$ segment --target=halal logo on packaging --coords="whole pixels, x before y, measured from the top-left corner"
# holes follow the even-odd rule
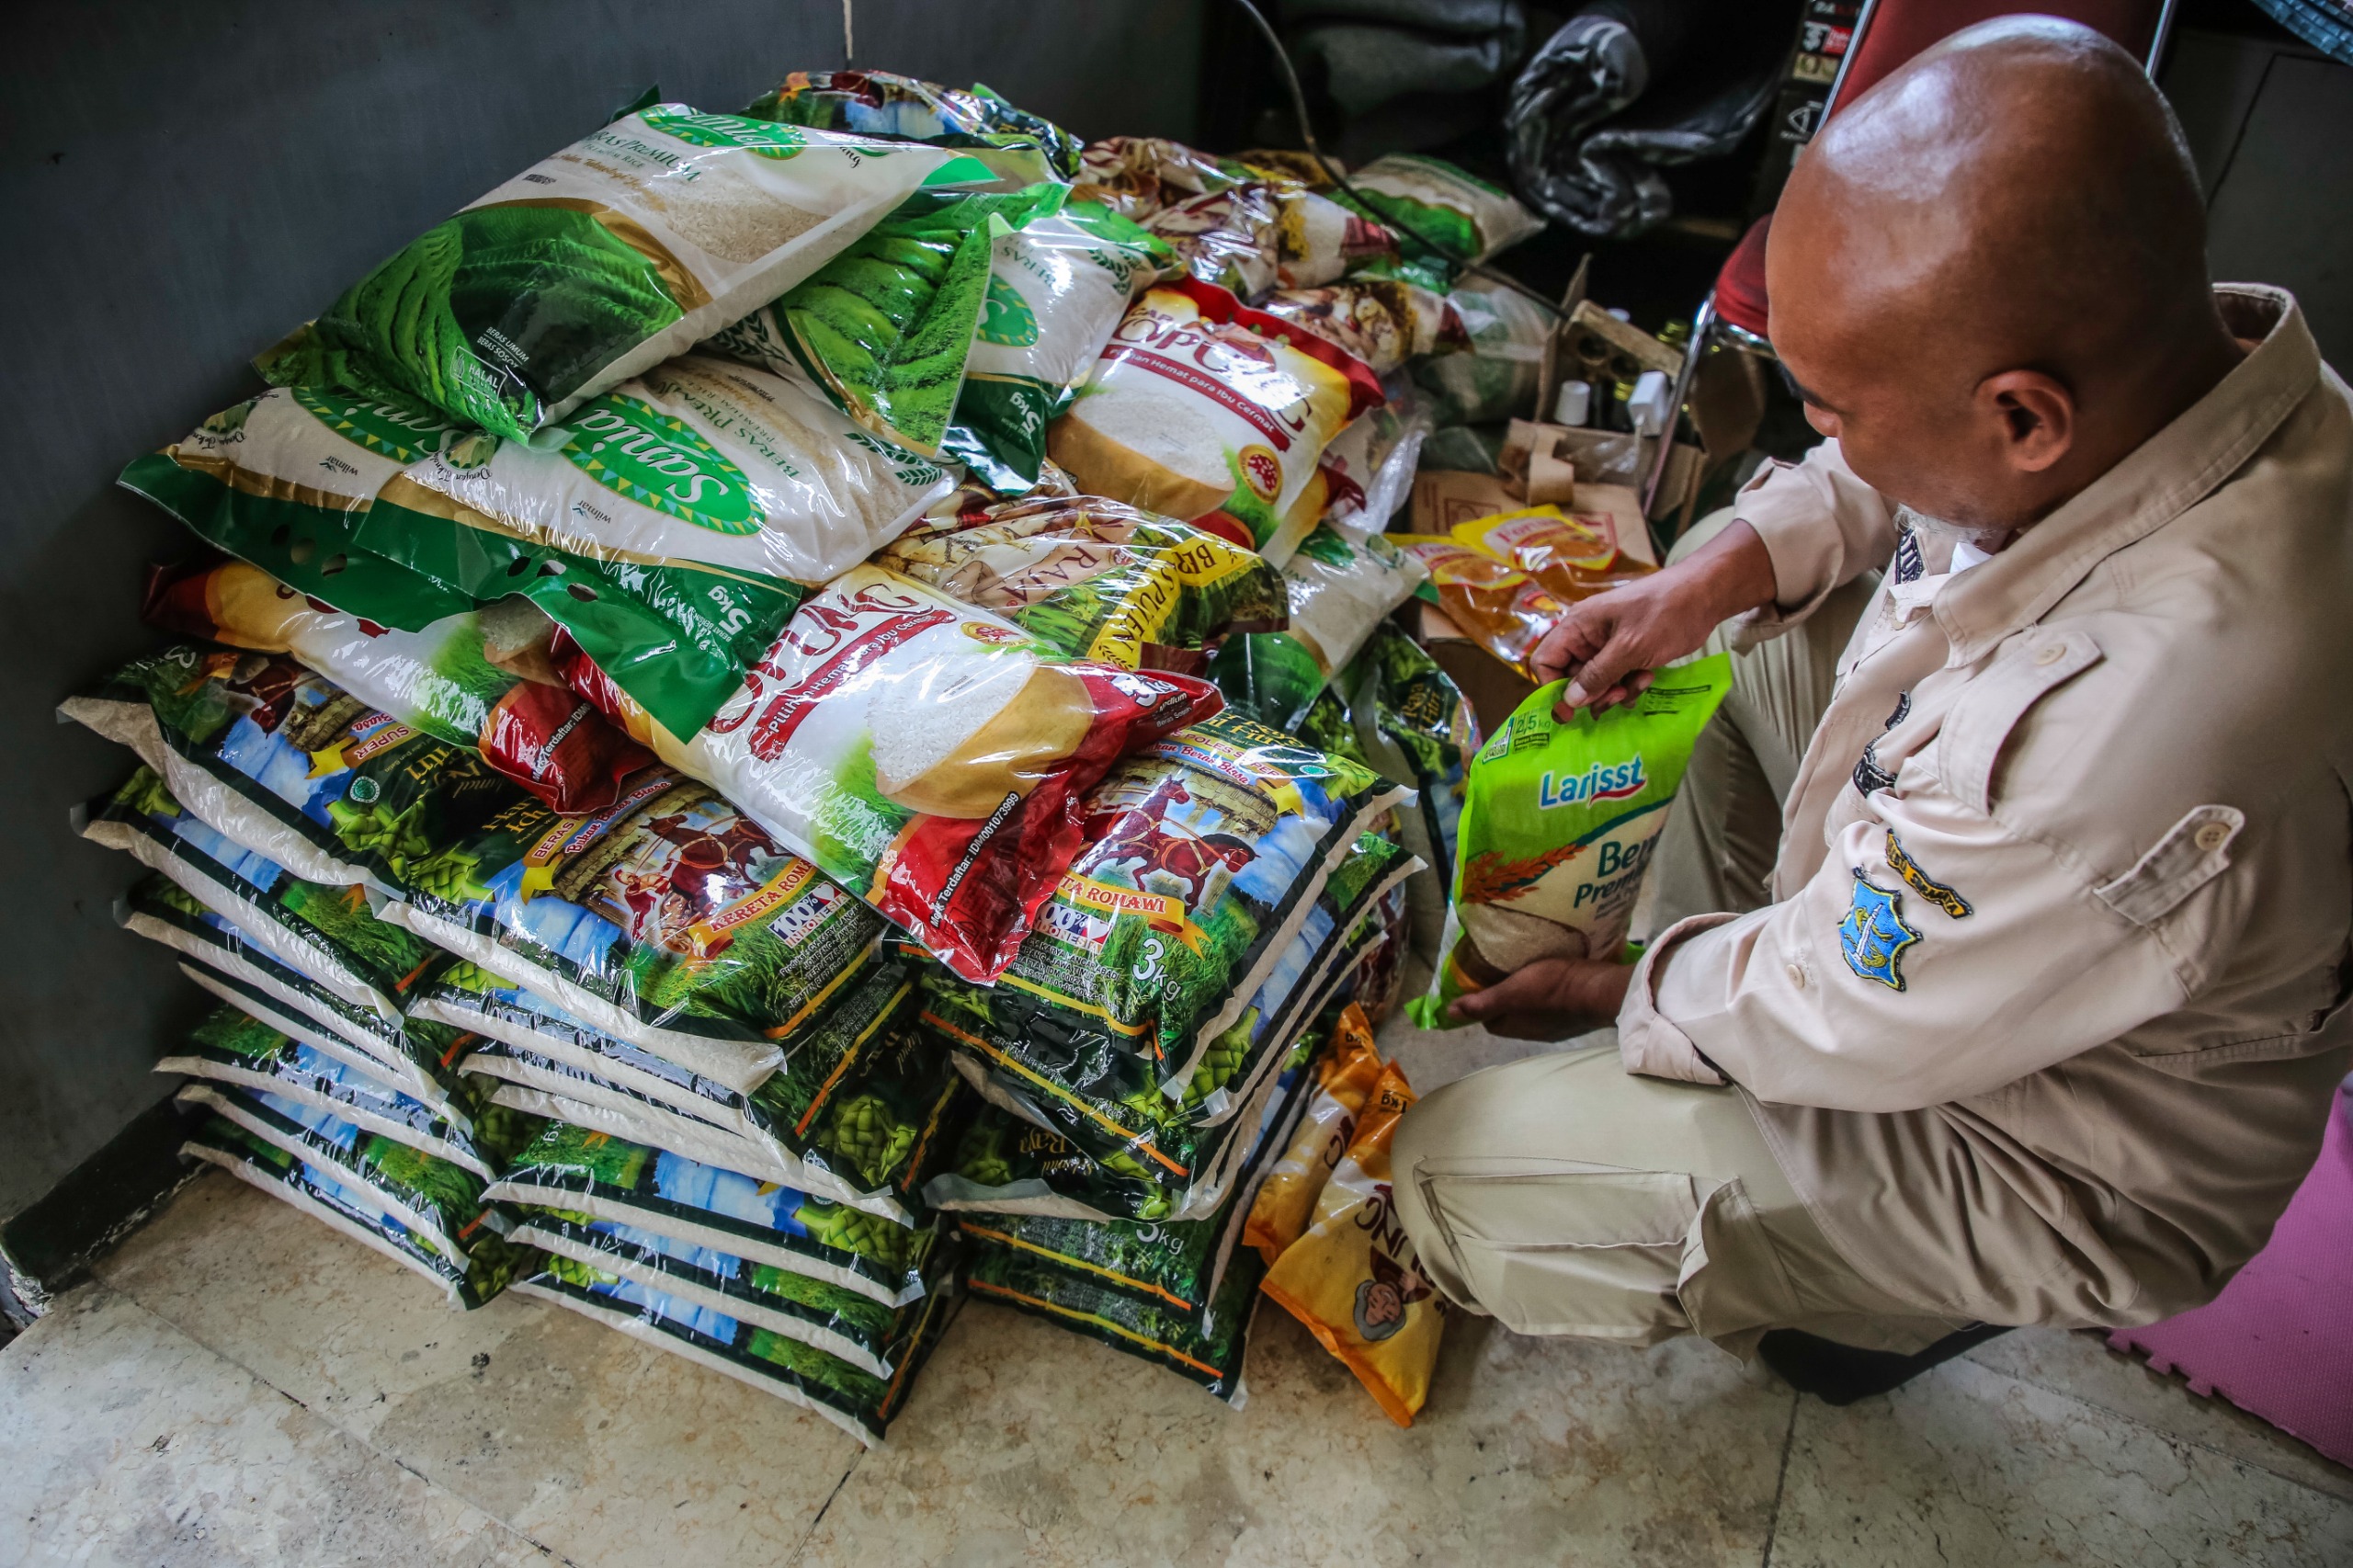
[[[727,536],[757,534],[765,519],[755,506],[745,473],[683,421],[631,397],[609,395],[588,404],[571,419],[563,449],[568,460],[609,490],[678,519]]]

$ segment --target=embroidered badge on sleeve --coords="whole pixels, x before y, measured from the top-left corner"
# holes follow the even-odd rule
[[[1893,827],[1886,830],[1885,856],[1889,865],[1904,883],[1953,919],[1964,918],[1973,914],[1973,906],[1952,887],[1931,877],[1922,869],[1901,843]]]
[[[1849,968],[1859,976],[1902,993],[1907,985],[1898,964],[1902,952],[1921,939],[1921,934],[1903,921],[1898,892],[1873,885],[1859,868],[1853,868],[1854,885],[1850,908],[1837,927],[1843,956]]]

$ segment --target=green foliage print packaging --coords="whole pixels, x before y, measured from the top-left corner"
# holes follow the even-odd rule
[[[935,1038],[915,1027],[914,987],[893,966],[877,966],[810,1027],[795,1035],[780,1070],[745,1095],[619,1042],[600,1040],[527,993],[483,987],[479,971],[452,971],[426,991],[419,1009],[439,1017],[475,1017],[486,1036],[465,1061],[467,1070],[506,1081],[499,1102],[551,1115],[808,1190],[877,1214],[904,1220],[958,1089]]]
[[[256,362],[272,383],[406,395],[503,438],[524,440],[584,401],[665,358],[800,281],[921,186],[989,183],[995,173],[951,149],[883,142],[661,103],[624,115],[495,188],[375,267],[322,313]]]
[[[990,288],[992,250],[1000,234],[1061,205],[1067,187],[1048,184],[1012,193],[918,192],[808,278],[710,338],[704,348],[793,379],[805,379],[866,429],[890,442],[936,459],[954,412]]]
[[[543,1297],[624,1333],[809,1409],[870,1446],[881,1443],[921,1367],[944,1333],[961,1297],[952,1287],[928,1295],[887,1381],[793,1337],[690,1302],[568,1257],[549,1257],[546,1268],[514,1287],[523,1293]]]
[[[924,1296],[939,1228],[935,1221],[912,1228],[785,1184],[767,1181],[574,1124],[551,1122],[487,1191],[492,1198],[658,1233],[765,1267],[824,1281],[891,1309]]]
[[[296,1041],[351,1065],[453,1120],[468,1121],[480,1099],[480,1087],[457,1064],[472,1047],[461,1030],[415,1017],[388,1019],[374,1008],[353,1004],[319,982],[282,963],[249,938],[237,926],[161,874],[138,882],[118,907],[118,917],[126,928],[182,954],[181,971],[214,996]],[[424,976],[447,964],[448,960],[427,964]]]
[[[633,1224],[551,1210],[526,1210],[512,1239],[549,1253],[553,1268],[569,1262],[808,1345],[879,1379],[891,1379],[926,1309],[923,1300],[894,1309],[842,1286]],[[946,1267],[951,1247],[941,1246],[934,1257],[935,1269]]]
[[[1085,1210],[1134,1219],[1197,1219],[1211,1213],[1227,1192],[1285,1055],[1334,985],[1347,977],[1349,935],[1377,901],[1418,865],[1392,841],[1367,833],[1348,851],[1259,983],[1238,999],[1233,1021],[1206,1042],[1197,1063],[1181,1078],[1166,1079],[1148,1057],[1085,1017],[1066,1020],[1035,1009],[1009,1028],[993,1016],[991,996],[943,985],[935,990],[925,1020],[955,1043],[957,1065],[993,1105],[1066,1139],[1103,1169],[1107,1178],[1078,1196],[1080,1210],[1049,1205],[1039,1211],[1070,1213]],[[936,1207],[1004,1209],[1003,1196],[963,1172],[970,1143],[926,1191]]]
[[[208,1014],[180,1046],[158,1062],[155,1071],[225,1083],[253,1091],[278,1095],[461,1166],[486,1180],[538,1131],[539,1121],[489,1103],[487,1093],[468,1095],[463,1111],[440,1111],[371,1076],[368,1062],[293,1038],[230,1006]]]
[[[483,1179],[458,1165],[381,1133],[370,1132],[331,1113],[270,1091],[255,1091],[198,1079],[184,1085],[176,1097],[182,1107],[203,1107],[254,1136],[333,1175],[447,1258],[463,1258],[483,1236],[506,1234],[510,1219],[485,1203]]]
[[[153,771],[142,767],[117,792],[86,809],[82,832],[94,842],[127,851],[235,926],[244,936],[279,962],[320,983],[347,1002],[372,1010],[387,1020],[400,1020],[407,983],[434,956],[432,946],[399,926],[377,918],[364,887],[314,883],[294,876],[273,860],[236,845],[186,811]]]
[[[1240,1404],[1245,1395],[1244,1361],[1266,1266],[1255,1252],[1245,1248],[1228,1269],[1207,1323],[1108,1284],[1095,1276],[1061,1269],[1033,1255],[1005,1249],[983,1249],[967,1273],[967,1288],[976,1298],[1000,1302],[1100,1341],[1120,1351],[1166,1366],[1229,1403]]]
[[[1619,955],[1652,853],[1698,738],[1731,686],[1730,655],[1716,654],[1659,670],[1652,686],[1633,700],[1601,715],[1582,709],[1564,723],[1553,715],[1566,683],[1554,683],[1531,693],[1477,753],[1469,769],[1449,915],[1429,994],[1408,1004],[1421,1028],[1452,1028],[1451,1003],[1541,958],[1614,959]]]
[[[216,1113],[204,1118],[180,1146],[183,1158],[214,1165],[438,1284],[460,1308],[477,1308],[540,1263],[540,1254],[510,1243],[486,1226],[475,1231],[463,1252],[449,1254],[391,1213],[379,1197],[332,1165],[310,1161]]]

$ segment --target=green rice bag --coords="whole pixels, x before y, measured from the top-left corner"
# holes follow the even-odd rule
[[[1261,557],[1206,530],[1099,497],[1049,496],[993,506],[948,528],[906,534],[877,556],[877,563],[1003,618],[1068,655],[1127,667],[1198,672],[1209,662],[1206,650],[1222,637],[1280,625],[1287,612],[1280,576]]]
[[[942,451],[1004,494],[1017,494],[1035,485],[1042,471],[1048,425],[1068,408],[1137,292],[1176,267],[1174,253],[1163,239],[1097,203],[1074,201],[1016,224],[993,241],[986,299]]]
[[[501,437],[523,440],[591,397],[664,359],[799,281],[922,185],[987,183],[995,173],[949,149],[868,140],[661,103],[624,115],[493,190],[381,264],[313,322],[256,359],[256,367],[274,385],[341,386],[370,396],[406,395]]]
[[[1207,1043],[1199,1062],[1182,1078],[1164,1079],[1147,1057],[1100,1029],[1064,1026],[1051,1033],[1034,1014],[1021,1028],[1007,1028],[992,1018],[989,999],[945,986],[934,990],[925,1021],[954,1041],[957,1065],[993,1105],[1063,1136],[1104,1169],[1106,1179],[1080,1199],[1083,1208],[1135,1219],[1196,1219],[1211,1214],[1230,1188],[1267,1096],[1298,1032],[1319,1012],[1330,987],[1346,978],[1347,939],[1367,908],[1417,865],[1391,841],[1368,834],[1345,857],[1261,983],[1241,997],[1233,1022]],[[938,1207],[1005,1209],[1004,1195],[983,1190],[999,1184],[959,1176],[967,1145],[948,1172],[926,1187],[926,1197]]]
[[[237,926],[245,937],[281,963],[314,979],[346,1001],[373,1010],[388,1021],[400,1020],[406,986],[435,955],[431,945],[400,926],[377,918],[364,888],[307,882],[268,858],[233,843],[185,810],[153,770],[142,767],[114,794],[92,804],[81,827],[85,836],[107,846],[125,850]]]
[[[1698,737],[1730,687],[1731,656],[1719,653],[1660,670],[1652,687],[1631,702],[1598,716],[1586,708],[1563,723],[1552,716],[1566,683],[1555,682],[1530,694],[1476,755],[1470,766],[1449,915],[1430,992],[1407,1006],[1415,1023],[1426,1029],[1457,1027],[1449,1013],[1453,1001],[1544,957],[1617,959],[1654,848]]]
[[[1266,1266],[1254,1250],[1245,1248],[1233,1260],[1205,1319],[1186,1315],[1110,1285],[1095,1276],[1065,1271],[1030,1254],[984,1247],[966,1272],[967,1288],[978,1298],[1001,1302],[1100,1341],[1118,1350],[1166,1366],[1231,1404],[1244,1400],[1244,1361]]]
[[[486,1088],[466,1094],[463,1108],[437,1109],[371,1076],[368,1061],[302,1042],[233,1007],[214,1008],[154,1070],[229,1084],[258,1093],[273,1093],[450,1162],[487,1179],[539,1131],[539,1121],[490,1104]]]
[[[1365,199],[1335,189],[1333,198],[1393,228],[1406,257],[1451,267],[1461,262],[1481,262],[1541,231],[1545,222],[1508,193],[1448,161],[1426,154],[1390,153],[1366,164],[1350,175],[1350,183]],[[1433,252],[1424,240],[1437,241],[1444,252]]]
[[[1470,339],[1469,351],[1434,356],[1409,368],[1415,384],[1431,397],[1431,415],[1439,428],[1527,416],[1537,396],[1544,349],[1554,330],[1555,317],[1509,287],[1472,278],[1462,282],[1447,298]],[[1430,453],[1424,452],[1424,466],[1434,466]]]
[[[632,1047],[598,1037],[527,991],[501,987],[474,969],[446,971],[419,1002],[419,1012],[444,1020],[470,1019],[483,1036],[465,1063],[468,1070],[600,1110],[592,1125],[885,1214],[900,1217],[953,1082],[936,1041],[915,1026],[915,988],[895,966],[877,966],[790,1043],[780,1069],[745,1095]],[[528,1106],[538,1102],[510,1094],[501,1103]]]
[[[704,1310],[714,1311],[810,1346],[880,1379],[890,1379],[925,1311],[922,1301],[893,1309],[838,1285],[629,1223],[550,1210],[527,1210],[512,1236],[520,1243]]]
[[[790,1186],[764,1180],[573,1124],[553,1121],[511,1163],[501,1179],[487,1189],[491,1198],[653,1232],[759,1265],[828,1283],[889,1308],[902,1306],[924,1295],[940,1228],[933,1220],[915,1229]]]
[[[205,1117],[180,1145],[182,1157],[213,1164],[441,1286],[456,1305],[468,1309],[482,1306],[515,1278],[539,1266],[540,1255],[509,1242],[486,1226],[473,1233],[464,1252],[452,1256],[395,1217],[378,1196],[334,1165],[307,1161],[217,1114]]]
[[[1228,639],[1209,669],[1231,706],[1279,729],[1297,733],[1311,705],[1427,574],[1419,561],[1378,534],[1358,539],[1322,522],[1304,536],[1283,569],[1289,627],[1281,631]]]
[[[837,72],[793,72],[744,111],[749,117],[870,137],[918,141],[968,151],[1006,176],[1027,182],[1047,178],[1072,179],[1081,167],[1077,139],[1046,118],[1021,109],[982,84],[961,90],[892,73],[846,70]]]
[[[337,1116],[270,1091],[255,1091],[198,1079],[185,1085],[175,1097],[183,1107],[200,1106],[231,1121],[254,1137],[331,1175],[335,1179],[363,1193],[370,1202],[446,1258],[464,1258],[483,1234],[506,1234],[511,1220],[484,1202],[485,1179],[451,1162],[383,1134],[370,1132]]]
[[[1392,625],[1382,625],[1339,684],[1350,693],[1352,722],[1371,766],[1392,780],[1415,789],[1415,805],[1399,813],[1401,842],[1431,868],[1431,875],[1414,878],[1406,889],[1413,949],[1435,964],[1451,882],[1469,762],[1483,742],[1474,711],[1450,677],[1419,643]]]
[[[1309,751],[1261,725],[1222,714],[1149,746],[1109,774],[1089,795],[1085,845],[995,988],[972,987],[944,974],[927,982],[961,1018],[984,1020],[977,1032],[1006,1045],[1010,1071],[1041,1073],[1057,1083],[1074,1059],[1119,1060],[1143,1081],[1168,1084],[1173,1103],[1218,1040],[1237,1026],[1302,928],[1315,919],[1316,898],[1370,822],[1404,797],[1363,767]]]
[[[997,239],[1021,224],[1060,208],[1068,187],[1048,183],[1013,193],[918,192],[806,280],[709,338],[704,348],[789,378],[804,378],[858,423],[879,437],[927,457],[938,457],[991,290],[991,257]]]
[[[413,1018],[389,1019],[375,1008],[348,1002],[327,986],[280,961],[248,937],[235,924],[160,874],[138,882],[117,909],[125,927],[183,955],[182,971],[218,998],[297,1040],[344,1061],[452,1119],[466,1117],[479,1095],[457,1064],[477,1044],[446,1025]],[[427,976],[449,960],[435,960],[422,972]]]
[[[805,1407],[870,1446],[881,1442],[923,1363],[944,1333],[962,1295],[951,1286],[928,1295],[887,1381],[802,1342],[564,1257],[550,1257],[544,1270],[516,1283],[517,1291],[547,1299],[654,1346]]]

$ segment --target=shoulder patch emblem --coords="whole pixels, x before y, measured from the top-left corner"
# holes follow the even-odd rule
[[[1952,887],[1931,877],[1919,867],[1902,845],[1893,828],[1886,829],[1885,856],[1889,865],[1905,884],[1953,919],[1964,918],[1973,914],[1973,906]]]
[[[1899,967],[1900,954],[1921,939],[1921,934],[1902,919],[1899,893],[1872,884],[1859,867],[1852,869],[1854,886],[1850,909],[1836,928],[1845,961],[1857,975],[1902,993],[1907,985]]]

